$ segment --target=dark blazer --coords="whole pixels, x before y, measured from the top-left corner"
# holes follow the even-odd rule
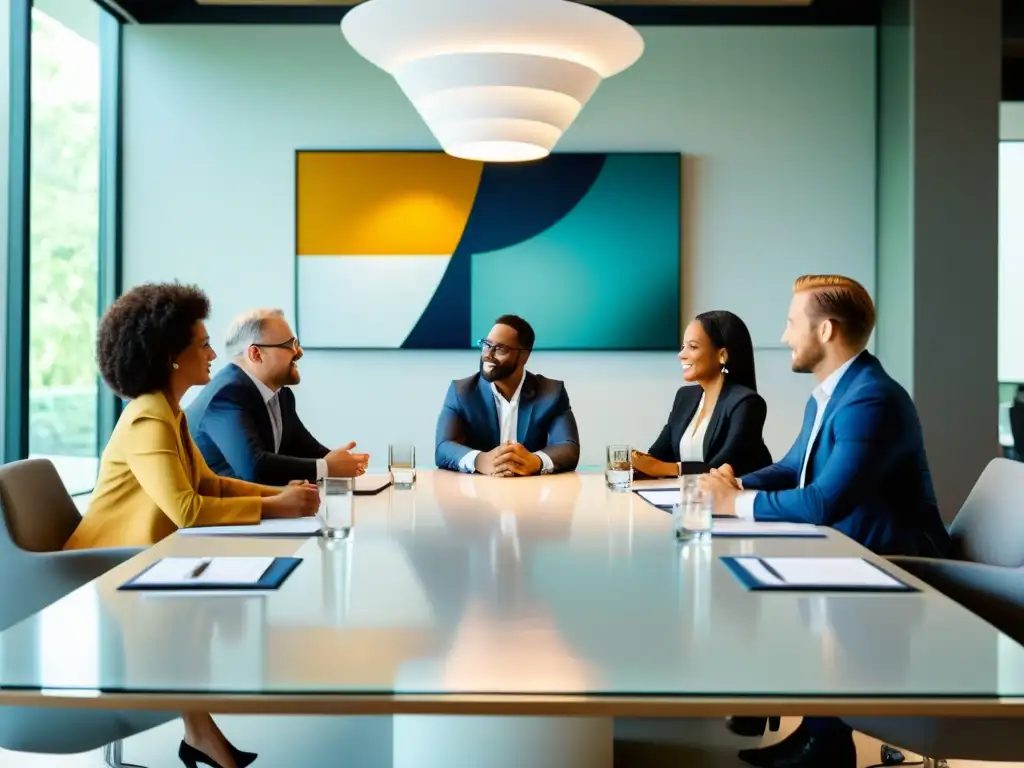
[[[316,459],[325,457],[330,450],[319,443],[307,430],[296,413],[294,393],[286,386],[280,390],[279,399],[282,422],[282,438],[279,453],[274,452],[273,429],[267,407],[259,390],[247,373],[236,365],[230,363],[220,371],[186,410],[191,435],[207,463],[216,474],[268,485],[284,485],[293,480],[303,479],[316,482]]]
[[[762,433],[767,411],[765,400],[753,390],[726,380],[709,421],[703,443],[704,460],[700,466],[684,467],[685,473],[700,473],[730,463],[737,476],[758,470],[771,464],[771,456],[763,440]],[[683,434],[696,415],[703,391],[700,386],[683,386],[677,392],[668,420],[657,439],[648,452],[654,458],[664,462],[675,463],[680,461],[679,446]]]
[[[577,426],[563,382],[526,372],[518,406],[517,439],[529,452],[544,451],[552,461],[556,472],[573,471],[579,462],[579,438]],[[490,451],[499,444],[500,428],[491,385],[478,374],[451,383],[437,423],[436,434],[435,462],[439,468],[459,471],[459,461],[471,450]]]
[[[805,488],[798,488],[800,472],[818,407],[813,397],[808,401],[800,435],[786,456],[774,465],[741,478],[744,489],[761,490],[754,503],[755,520],[804,522],[833,527],[878,554],[944,557],[951,551],[951,540],[939,515],[916,409],[907,392],[884,371],[878,359],[863,351],[839,381],[826,408],[808,463]]]

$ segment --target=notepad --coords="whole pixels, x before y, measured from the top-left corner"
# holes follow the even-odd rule
[[[813,591],[917,591],[876,565],[862,558],[734,557],[721,557],[722,562],[750,589],[763,589]]]
[[[826,534],[821,528],[809,524],[780,522],[776,523],[763,523],[734,518],[721,518],[714,521],[712,529],[712,536],[744,538],[777,537],[781,538],[788,537],[823,538]]]
[[[354,493],[357,495],[376,495],[392,485],[392,479],[390,474],[366,474],[356,478],[355,483],[355,489]]]
[[[219,536],[280,536],[307,537],[316,535],[320,532],[321,524],[317,516],[292,519],[268,519],[254,525],[213,526],[186,528],[179,529],[178,535]]]
[[[189,593],[194,591],[212,594],[221,591],[256,591],[277,589],[300,563],[302,559],[291,557],[244,557],[224,556],[220,557],[168,557],[157,561],[120,586],[119,590]]]
[[[681,496],[680,489],[677,487],[673,489],[652,489],[636,490],[635,493],[649,503],[657,507],[664,509],[670,509],[674,506],[679,504]]]
[[[139,586],[170,586],[174,585],[185,586],[200,584],[250,584],[258,582],[274,561],[274,557],[220,557],[204,558],[168,557],[159,561],[135,578],[134,583]],[[202,573],[193,575],[200,568]]]

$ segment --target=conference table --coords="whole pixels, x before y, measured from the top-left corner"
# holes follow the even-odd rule
[[[729,715],[849,715],[1024,716],[1024,648],[957,604],[831,529],[819,538],[712,538],[710,543],[677,543],[670,515],[634,493],[608,490],[599,472],[507,479],[421,470],[414,488],[356,497],[356,524],[349,538],[174,535],[0,635],[0,705],[280,714],[392,715],[395,767],[526,765],[563,768],[611,766],[613,718],[717,718]],[[747,590],[720,560],[723,555],[865,557],[920,590],[908,593],[762,592]],[[163,556],[295,556],[303,561],[276,592],[158,593],[118,590],[119,586]]]

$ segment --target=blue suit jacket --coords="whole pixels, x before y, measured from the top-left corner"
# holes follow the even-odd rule
[[[555,471],[573,471],[579,462],[579,438],[577,426],[563,382],[526,372],[520,396],[517,426],[517,441],[530,452],[543,451],[551,458]],[[500,442],[500,428],[491,385],[478,374],[451,383],[436,428],[435,462],[439,468],[459,471],[459,461],[471,450],[490,451]]]
[[[804,488],[798,488],[800,472],[816,413],[817,404],[812,396],[806,408],[800,436],[784,458],[771,466],[742,478],[743,489],[760,490],[754,505],[755,520],[804,522],[833,527],[878,554],[944,557],[951,551],[951,542],[938,510],[923,443],[923,435],[914,404],[905,390],[886,374],[877,358],[863,351],[840,379],[826,408],[808,463]]]
[[[260,392],[247,373],[234,364],[229,364],[216,374],[186,411],[191,436],[209,466],[216,474],[268,485],[284,485],[293,480],[303,479],[316,482],[316,459],[323,458],[330,451],[310,434],[297,415],[294,395],[288,387],[283,387],[279,394],[282,423],[282,436],[279,453],[275,453],[273,429],[267,407]]]

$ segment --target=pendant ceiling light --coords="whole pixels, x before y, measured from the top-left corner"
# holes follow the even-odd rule
[[[497,162],[528,161],[546,157],[603,80],[630,67],[643,53],[643,38],[635,28],[600,10],[566,0],[368,0],[348,10],[341,23],[342,34],[359,54],[394,77],[449,155],[470,159]]]

